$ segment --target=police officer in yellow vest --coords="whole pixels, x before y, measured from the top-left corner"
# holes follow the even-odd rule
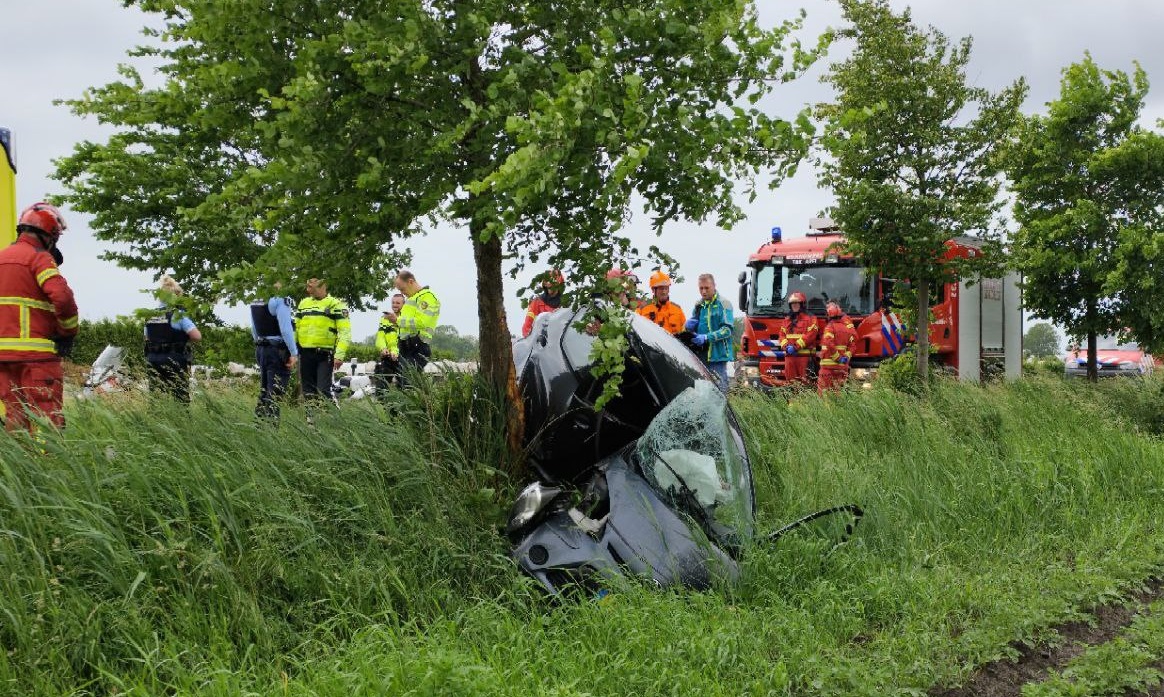
[[[344,302],[329,295],[325,280],[312,278],[307,281],[306,288],[308,295],[299,303],[297,311],[296,339],[299,349],[300,376],[305,400],[311,402],[331,398],[333,371],[343,362],[350,343],[351,332],[348,308]]]
[[[391,299],[391,310],[384,310],[375,337],[375,344],[380,356],[375,369],[375,384],[378,397],[386,396],[388,388],[394,383],[398,383],[400,374],[399,351],[399,339],[397,323],[389,318],[389,314],[397,314],[401,312],[405,301],[403,293],[396,293]]]
[[[405,302],[399,314],[392,312],[386,313],[386,317],[397,322],[399,341],[400,362],[402,371],[402,386],[406,381],[409,370],[421,371],[431,357],[431,341],[439,319],[440,303],[434,293],[426,286],[421,286],[412,272],[408,270],[401,270],[395,279],[394,286],[405,295]]]

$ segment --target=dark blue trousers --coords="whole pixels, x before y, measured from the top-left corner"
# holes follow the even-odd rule
[[[277,421],[280,415],[279,401],[285,394],[290,380],[290,369],[286,366],[291,353],[283,344],[256,345],[256,361],[259,367],[261,389],[258,404],[255,411],[257,417]]]

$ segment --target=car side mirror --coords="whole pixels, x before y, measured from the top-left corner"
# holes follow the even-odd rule
[[[741,281],[738,298],[738,307],[745,315],[748,310],[748,300],[750,284],[745,282]]]

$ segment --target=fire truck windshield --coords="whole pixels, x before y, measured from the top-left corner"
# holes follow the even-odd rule
[[[814,314],[825,315],[825,305],[830,301],[836,301],[845,313],[852,315],[868,315],[876,309],[875,278],[859,267],[831,265],[781,266],[769,264],[753,268],[753,296],[749,315],[780,315],[788,312],[787,296],[798,290],[806,295],[806,309]]]

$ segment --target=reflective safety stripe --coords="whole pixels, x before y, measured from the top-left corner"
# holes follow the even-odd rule
[[[418,336],[425,341],[431,341],[439,317],[440,303],[434,293],[426,286],[417,291],[413,296],[406,299],[398,320],[399,332],[402,338],[413,336]],[[424,308],[420,307],[422,303],[426,304]]]
[[[63,318],[58,321],[62,327],[67,329],[74,328],[78,327],[79,321],[78,316],[71,316],[73,317]]]
[[[51,277],[60,275],[59,269],[55,267],[50,267],[39,273],[36,278],[38,285],[41,286]]]
[[[0,297],[0,306],[7,305],[12,305],[25,307],[44,310],[51,312],[55,311],[54,307],[51,302],[41,301],[30,298],[18,297],[10,297]]]
[[[52,340],[35,338],[0,338],[0,351],[13,351],[46,352],[55,353],[55,346]]]

